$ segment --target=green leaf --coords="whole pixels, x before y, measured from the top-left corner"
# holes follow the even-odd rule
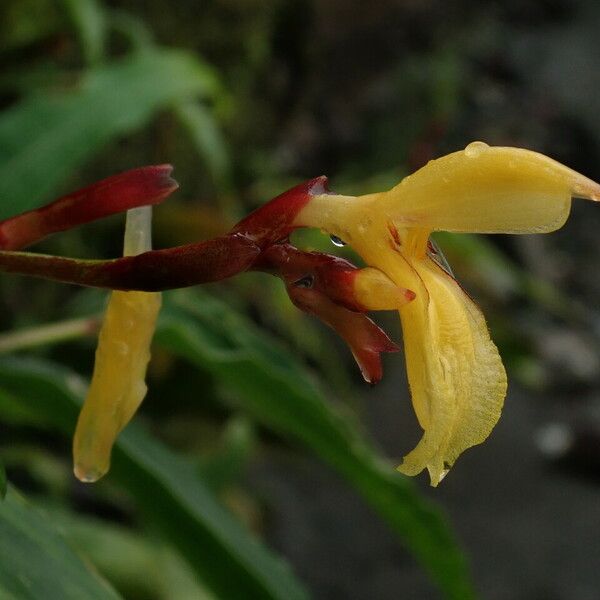
[[[193,568],[200,579],[217,597],[230,598],[297,600],[307,598],[306,593],[283,561],[274,556],[248,533],[217,501],[208,488],[198,477],[195,464],[171,452],[135,423],[128,426],[114,447],[111,477],[135,497],[142,512],[180,552]],[[71,436],[86,386],[78,376],[53,363],[29,360],[3,359],[0,363],[0,387],[7,397],[18,398],[28,411],[35,411],[38,425],[43,424]],[[0,416],[4,417],[1,403]]]
[[[53,522],[57,523],[66,539],[79,549],[114,586],[125,598],[151,598],[155,600],[207,600],[215,598],[200,583],[191,568],[171,546],[163,543],[155,536],[147,535],[114,523],[70,512],[62,508],[45,506],[45,511]]]
[[[6,472],[4,466],[5,465],[0,465],[0,497],[1,499],[5,499],[7,492],[7,481]]]
[[[9,488],[5,501],[0,506],[0,597],[23,600],[41,600],[53,598],[64,600],[93,600],[118,599],[120,596],[82,561],[54,528],[48,518],[34,510],[13,488]]]
[[[231,164],[226,145],[216,121],[210,110],[199,102],[179,102],[175,107],[175,113],[188,132],[199,156],[205,160],[216,183],[223,192],[230,192],[232,186],[231,179]]]
[[[98,62],[103,58],[106,33],[106,17],[103,7],[95,0],[62,0],[62,4],[74,27],[79,37],[82,49],[85,59],[88,64],[93,64]]]
[[[217,84],[213,72],[189,54],[170,50],[153,49],[134,53],[117,62],[87,71],[71,89],[32,93],[20,103],[0,115],[0,219],[33,208],[56,195],[60,185],[66,177],[83,164],[111,139],[131,132],[143,126],[157,111],[185,98],[214,94]]]
[[[247,418],[234,417],[228,423],[223,433],[219,450],[209,458],[202,461],[199,466],[202,477],[213,490],[218,491],[237,479],[251,456],[255,440],[252,425]]]
[[[449,527],[436,508],[418,494],[413,485],[380,456],[362,436],[352,419],[332,407],[317,384],[293,357],[224,304],[204,294],[193,295],[189,290],[168,294],[157,338],[160,344],[216,376],[221,384],[237,395],[240,405],[257,419],[286,437],[299,441],[343,475],[363,496],[397,534],[450,598],[465,600],[473,595],[470,579],[463,555]]]

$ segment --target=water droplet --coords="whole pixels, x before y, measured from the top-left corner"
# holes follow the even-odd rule
[[[466,146],[465,151],[465,156],[471,158],[475,158],[479,156],[479,155],[490,147],[486,143],[479,141],[475,141]]]
[[[339,247],[343,247],[347,244],[342,239],[337,236],[333,235],[330,236],[331,241],[335,246]]]
[[[106,473],[101,470],[97,468],[87,468],[80,464],[76,464],[74,468],[74,474],[81,482],[86,483],[92,483],[97,481]]]

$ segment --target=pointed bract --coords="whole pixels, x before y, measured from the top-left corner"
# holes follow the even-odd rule
[[[0,249],[7,250],[21,249],[39,241],[51,234],[70,229],[83,224],[137,207],[158,204],[178,188],[177,182],[170,176],[174,167],[170,165],[158,165],[134,169],[107,178],[82,189],[64,196],[43,207],[23,213],[0,222]]]

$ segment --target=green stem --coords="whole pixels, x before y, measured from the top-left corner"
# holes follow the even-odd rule
[[[95,334],[99,328],[101,321],[100,317],[94,316],[69,320],[51,324],[21,329],[0,335],[0,354],[8,353],[42,345],[52,344],[89,335]]]

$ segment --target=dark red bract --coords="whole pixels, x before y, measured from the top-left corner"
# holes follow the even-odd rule
[[[355,297],[354,280],[360,269],[348,261],[332,255],[300,250],[289,243],[296,216],[314,195],[327,193],[327,177],[319,177],[299,185],[271,200],[238,223],[225,235],[196,243],[109,260],[83,260],[13,251],[36,242],[53,233],[136,207],[160,203],[179,186],[170,176],[172,168],[169,164],[139,168],[105,179],[90,186],[62,197],[43,207],[0,222],[0,270],[81,285],[122,290],[160,291],[222,280],[245,271],[264,271],[281,278],[292,301],[299,309],[320,319],[339,334],[349,346],[366,381],[376,384],[382,377],[380,352],[394,352],[399,349],[378,326],[364,314],[366,310]]]

